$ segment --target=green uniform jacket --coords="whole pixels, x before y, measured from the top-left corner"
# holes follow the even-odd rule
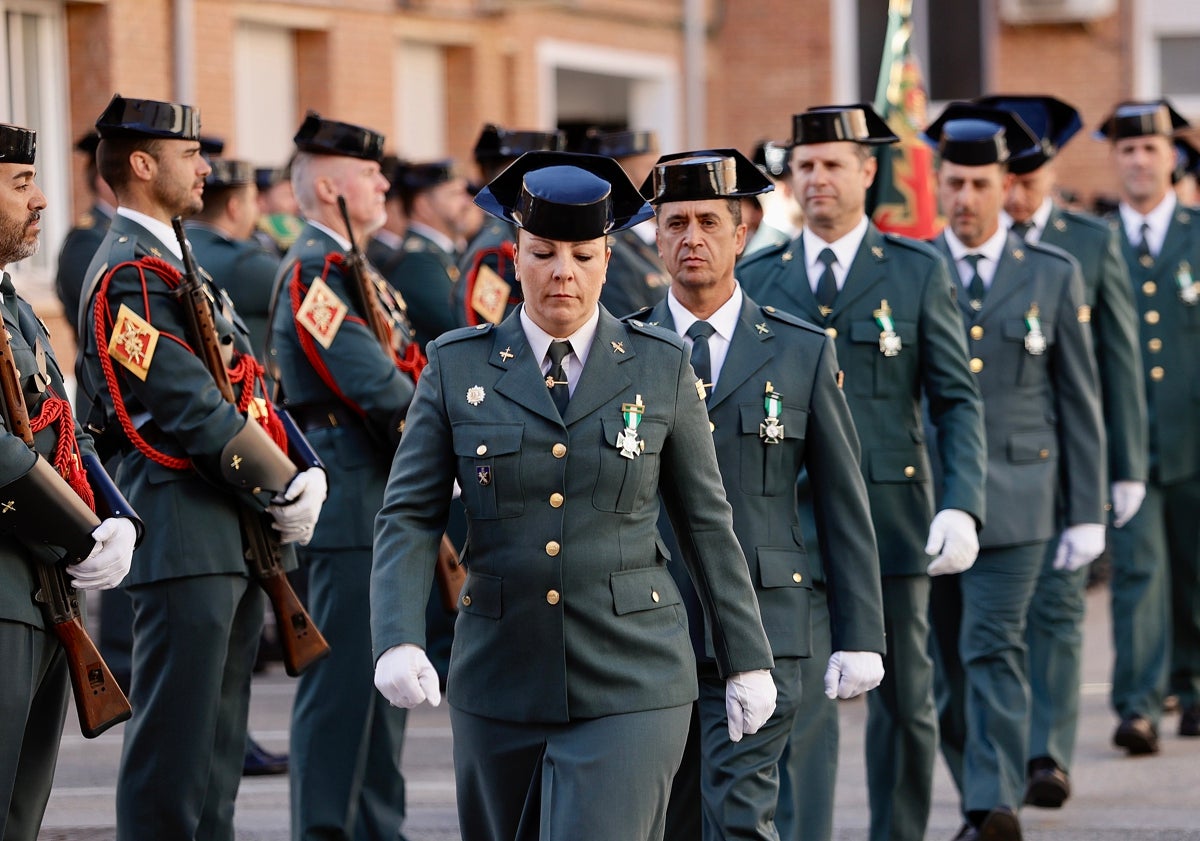
[[[805,467],[811,482],[828,593],[834,650],[885,651],[878,558],[865,484],[859,469],[859,447],[848,405],[837,383],[838,365],[834,344],[819,328],[773,307],[761,307],[744,295],[741,314],[708,407],[717,457],[735,528],[757,594],[764,627],[776,657],[811,657],[810,605],[813,567],[806,555],[796,505],[796,478]],[[767,414],[764,406],[767,385],[782,397],[783,441],[769,445],[759,432]],[[675,327],[665,300],[651,311],[636,315],[654,326]]]
[[[388,261],[375,264],[379,271],[405,299],[417,340],[422,348],[430,341],[459,325],[453,314],[453,290],[459,274],[454,255],[445,251],[431,239],[410,228],[406,233],[401,248],[393,252]]]
[[[343,407],[354,420],[307,430],[305,435],[321,457],[328,471],[329,489],[310,549],[364,548],[371,545],[374,513],[382,496],[392,449],[415,388],[412,380],[382,348],[356,309],[340,265],[331,265],[325,274],[326,255],[342,250],[336,241],[318,229],[308,225],[281,262],[270,350],[289,409],[296,406],[298,418],[311,407],[321,414],[331,407]],[[313,341],[314,359],[305,355],[291,305],[296,263],[300,263],[301,298],[314,278],[323,275],[331,291],[350,309],[327,348]]]
[[[403,643],[425,646],[425,611],[439,539],[445,527],[453,481],[457,478],[470,522],[463,555],[469,576],[461,596],[447,686],[449,703],[469,713],[508,721],[562,722],[687,704],[697,697],[696,666],[683,607],[656,530],[662,492],[677,532],[693,538],[684,556],[713,628],[716,660],[721,674],[773,667],[771,652],[721,484],[706,413],[680,339],[666,331],[620,323],[602,308],[597,332],[564,419],[560,418],[516,314],[499,325],[456,330],[431,343],[429,364],[419,383],[377,522],[371,600],[374,654]],[[622,457],[617,442],[625,424],[622,407],[640,397],[645,410],[636,431],[645,448],[634,458]]]
[[[241,430],[247,418],[223,398],[203,362],[189,349],[183,311],[172,290],[155,274],[128,267],[114,274],[106,298],[115,323],[122,304],[150,323],[160,333],[144,381],[113,361],[125,405],[136,428],[143,431],[154,446],[170,455],[190,457],[207,479],[194,469],[176,470],[153,461],[127,444],[113,478],[147,525],[145,538],[135,553],[126,586],[195,575],[245,573],[237,505],[244,504],[263,510],[262,501],[236,490],[219,478],[218,459],[226,444]],[[110,267],[151,254],[182,270],[182,266],[168,248],[138,223],[117,214],[87,273],[91,284],[85,296],[86,330],[84,352],[77,372],[83,396],[102,405],[106,434],[121,434],[100,364],[95,337],[93,303],[100,279]],[[223,345],[231,344],[239,353],[251,353],[248,335],[224,294],[214,291],[216,328]],[[285,554],[289,564],[293,558],[290,548]]]
[[[1148,412],[1150,467],[1153,479],[1163,485],[1178,482],[1200,474],[1200,426],[1196,419],[1200,406],[1200,304],[1184,302],[1180,285],[1200,276],[1200,210],[1178,205],[1160,252],[1147,267],[1140,264],[1136,249],[1122,232],[1118,234],[1136,300],[1144,352],[1142,356]]]
[[[31,420],[38,417],[47,398],[53,396],[68,399],[61,370],[54,356],[48,331],[29,305],[18,297],[19,325],[2,306],[4,325],[9,333],[14,360],[26,392],[26,405]],[[20,622],[37,627],[44,627],[43,613],[32,597],[37,587],[28,552],[18,541],[7,535],[0,537],[0,620]],[[32,461],[29,448],[21,439],[7,430],[0,421],[0,488],[25,474]],[[35,449],[52,464],[58,439],[56,424],[51,423],[35,435]],[[71,419],[81,455],[95,454],[91,438],[83,431],[78,422]],[[34,374],[39,371],[39,356],[44,362],[44,373],[49,377],[46,391],[38,393],[33,383]],[[33,346],[27,337],[35,337]]]
[[[80,216],[65,239],[59,254],[56,275],[56,291],[64,309],[64,314],[77,336],[80,299],[85,286],[91,279],[87,274],[87,270],[106,233],[112,218],[110,213],[99,205],[95,205]]]
[[[264,359],[268,316],[272,288],[279,264],[279,258],[262,248],[256,240],[235,241],[212,227],[197,223],[189,223],[186,230],[198,264],[204,267],[216,287],[225,291],[233,302],[237,312],[248,328],[255,357]]]
[[[1148,478],[1147,416],[1138,337],[1138,321],[1128,271],[1121,256],[1118,236],[1104,221],[1096,217],[1055,207],[1040,238],[1041,243],[1061,248],[1078,261],[1082,271],[1085,304],[1090,307],[1091,325],[1100,380],[1108,448],[1109,480],[1144,481]]]
[[[959,298],[960,315],[969,339],[970,361],[986,408],[988,520],[980,535],[981,548],[995,548],[1050,540],[1060,531],[1055,509],[1063,511],[1066,526],[1104,522],[1106,453],[1097,374],[1078,264],[1058,248],[1026,243],[1011,233],[980,311],[972,310],[964,295]],[[1038,354],[1028,350],[1029,316],[1035,304],[1045,349]],[[933,242],[948,262],[953,260],[943,234]]]
[[[954,303],[955,292],[942,259],[926,244],[880,232],[871,224],[828,318],[822,317],[808,281],[802,236],[783,247],[757,251],[737,267],[744,289],[758,301],[787,310],[822,327],[835,339],[838,360],[845,372],[844,390],[862,447],[862,462],[884,575],[923,575],[928,562],[924,549],[935,502],[922,418],[922,396],[927,400],[929,413],[937,432],[937,450],[944,468],[940,507],[963,510],[984,523],[985,452],[982,407],[977,386],[968,369],[962,329]],[[888,357],[880,349],[881,329],[874,314],[886,299],[902,347],[898,354]]]

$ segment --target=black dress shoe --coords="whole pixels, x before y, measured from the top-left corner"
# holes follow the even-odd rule
[[[1125,748],[1130,755],[1141,755],[1157,753],[1159,749],[1158,735],[1154,725],[1141,715],[1134,715],[1122,720],[1114,734],[1113,741],[1114,745]]]
[[[266,750],[251,737],[248,737],[243,769],[243,776],[277,775],[288,773],[288,754],[276,754]]]
[[[978,829],[967,821],[951,841],[977,841],[978,837]]]
[[[1024,800],[1025,804],[1041,808],[1060,808],[1070,794],[1071,787],[1068,774],[1050,757],[1038,757],[1030,760]]]
[[[1183,737],[1195,737],[1200,736],[1200,704],[1193,704],[1182,711],[1178,730],[1178,734]]]
[[[978,841],[1022,841],[1022,831],[1017,815],[1013,810],[1006,807],[1000,807],[990,811],[979,828],[977,837]]]

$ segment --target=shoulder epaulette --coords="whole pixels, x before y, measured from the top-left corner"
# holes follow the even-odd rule
[[[648,306],[641,309],[621,317],[621,321],[629,321],[636,320],[646,322],[648,317],[654,309],[652,306]]]
[[[748,267],[761,263],[767,262],[776,263],[784,259],[784,254],[790,254],[791,241],[763,247],[746,256],[738,264],[735,270],[739,272]]]
[[[889,243],[921,254],[932,259],[942,259],[938,250],[930,243],[901,235],[889,232],[884,234],[884,237]]]
[[[673,330],[648,324],[638,319],[632,319],[622,322],[639,334],[659,340],[681,349],[684,347],[682,339]]]
[[[760,306],[760,310],[769,318],[786,324],[804,329],[820,335],[823,337],[826,335],[824,329],[785,310],[781,310],[773,306]]]
[[[429,243],[418,237],[406,237],[403,246],[403,250],[410,253],[417,252],[425,252],[430,250]]]
[[[439,348],[468,339],[488,335],[496,327],[490,322],[486,322],[470,327],[457,328],[444,333],[434,340],[435,344]]]
[[[1075,267],[1078,267],[1078,261],[1066,251],[1059,247],[1050,244],[1042,243],[1026,242],[1025,247],[1029,252],[1047,256],[1059,261],[1065,262]]]
[[[96,220],[91,211],[85,211],[77,218],[75,227],[79,229],[88,230],[94,228],[96,224]]]
[[[1062,217],[1073,224],[1077,224],[1083,227],[1101,232],[1107,235],[1111,229],[1111,227],[1106,220],[1092,214],[1065,209],[1061,210]],[[1064,219],[1056,219],[1056,228]]]

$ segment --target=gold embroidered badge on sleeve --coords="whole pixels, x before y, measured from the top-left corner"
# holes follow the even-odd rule
[[[472,292],[470,304],[478,314],[495,325],[502,320],[511,289],[510,285],[506,282],[489,266],[482,264],[478,268]]]
[[[296,320],[322,347],[329,349],[349,309],[346,303],[342,301],[322,279],[314,278],[309,290],[296,313]]]
[[[138,378],[145,382],[150,367],[160,333],[156,328],[123,303],[119,309],[108,347],[109,355]]]

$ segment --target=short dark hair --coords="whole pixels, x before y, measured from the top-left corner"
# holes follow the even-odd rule
[[[157,160],[162,140],[158,138],[142,137],[122,137],[101,140],[96,152],[97,166],[100,176],[107,182],[114,192],[119,195],[129,183],[131,171],[129,164],[129,156],[136,151],[145,152]]]
[[[741,198],[729,198],[726,201],[735,228],[742,224],[743,218],[741,203]]]

